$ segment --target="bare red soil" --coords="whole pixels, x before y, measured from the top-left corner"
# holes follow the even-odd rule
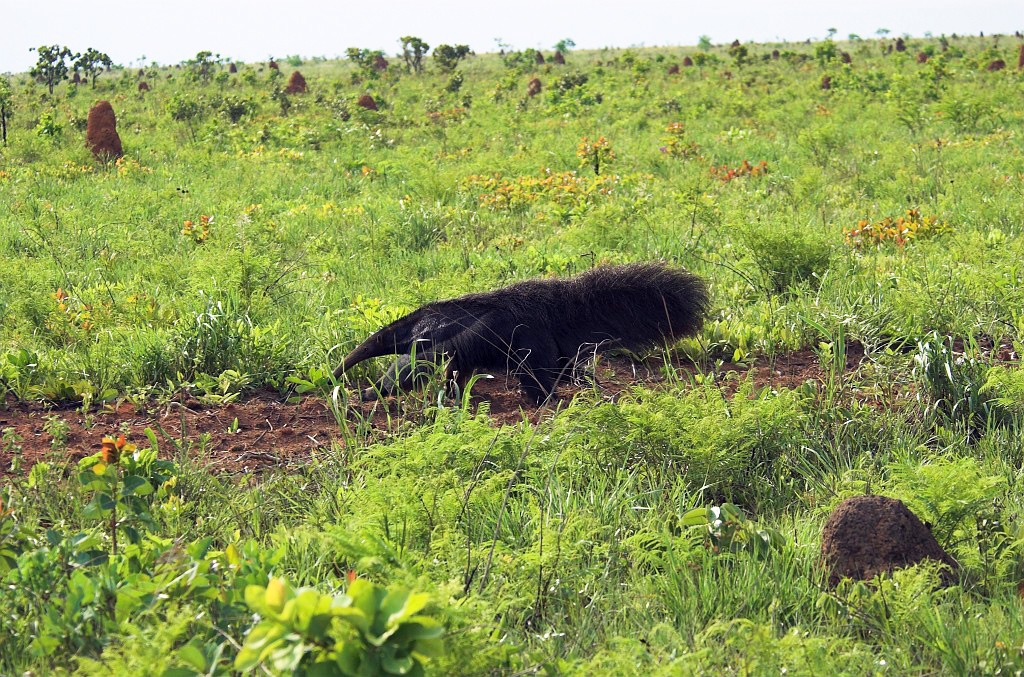
[[[157,435],[162,457],[172,457],[181,448],[216,472],[251,472],[273,467],[302,465],[316,450],[344,444],[342,429],[324,399],[310,396],[291,403],[276,392],[259,392],[239,401],[223,405],[211,405],[182,392],[171,401],[136,403],[123,401],[102,406],[86,413],[72,406],[55,406],[40,402],[19,402],[9,399],[0,408],[0,430],[12,429],[4,436],[9,442],[0,447],[0,477],[11,474],[15,455],[22,474],[38,461],[73,463],[98,451],[103,438],[124,432],[135,444],[148,445],[144,431],[149,427]],[[494,425],[516,424],[527,418],[534,423],[556,412],[557,403],[537,408],[519,391],[516,380],[501,375],[479,380],[473,387],[472,405],[486,402]],[[772,363],[760,359],[754,367],[726,364],[723,370],[743,374],[751,371],[757,384],[793,388],[808,380],[820,381],[824,378],[817,355],[808,350],[779,357]],[[603,358],[598,369],[598,389],[605,398],[612,399],[635,384],[655,387],[665,380],[656,357],[640,364],[625,358]],[[401,424],[415,418],[418,406],[413,395],[403,401],[389,400],[353,404],[346,417],[351,430],[357,421],[369,422],[368,431],[374,439],[385,439]],[[52,433],[55,419],[67,425],[66,442],[55,444]],[[585,386],[565,385],[557,393],[565,404]],[[847,368],[855,369],[862,355],[851,350]]]

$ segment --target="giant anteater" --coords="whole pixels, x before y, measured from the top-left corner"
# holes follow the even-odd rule
[[[599,267],[571,278],[526,280],[498,290],[429,303],[375,332],[349,353],[334,371],[335,378],[362,361],[379,356],[396,354],[400,357],[374,386],[363,391],[366,399],[413,387],[434,364],[445,364],[445,373],[464,384],[475,370],[505,370],[518,378],[527,395],[540,402],[551,395],[559,378],[571,370],[577,360],[596,351],[620,349],[639,351],[698,332],[709,304],[708,290],[700,277],[662,263],[636,263],[627,265]]]

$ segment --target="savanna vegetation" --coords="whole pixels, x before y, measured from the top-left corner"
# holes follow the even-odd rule
[[[299,468],[245,477],[210,473],[199,463],[205,440],[126,439],[113,429],[96,454],[70,462],[60,416],[47,419],[54,450],[47,462],[21,466],[19,435],[4,431],[0,507],[0,674],[420,674],[1014,674],[1024,670],[1024,435],[1024,77],[1016,66],[1020,41],[1006,36],[887,39],[595,51],[517,52],[483,55],[406,36],[398,57],[352,47],[346,60],[230,65],[209,51],[175,67],[113,68],[100,52],[41,47],[37,70],[0,79],[0,413],[33,401],[71,407],[85,417],[112,403],[168,401],[183,390],[218,401],[242,400],[255,389],[318,396],[338,418],[339,438]],[[364,364],[336,384],[330,368],[368,333],[424,302],[540,276],[571,274],[601,263],[670,260],[708,279],[714,307],[700,336],[666,348],[662,384],[636,387],[614,400],[591,387],[534,422],[495,426],[486,409],[443,398],[443,383],[403,398],[401,419],[382,434],[346,408],[347,392],[383,367]],[[831,590],[817,562],[821,527],[839,500],[868,492],[902,498],[962,566],[956,585],[940,589],[938,568],[922,564],[870,585],[848,581]],[[723,362],[769,361],[797,350],[813,350],[825,376],[794,388],[766,387],[721,369]],[[124,156],[94,158],[84,142],[88,109],[103,98],[112,103]],[[285,91],[295,69],[304,77],[306,93]]]

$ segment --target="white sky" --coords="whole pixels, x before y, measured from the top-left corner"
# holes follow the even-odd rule
[[[840,39],[852,33],[875,38],[877,28],[888,28],[892,35],[955,34],[970,35],[1024,31],[1024,0],[504,0],[496,3],[483,0],[291,0],[275,2],[264,0],[178,0],[172,3],[131,0],[0,0],[0,73],[29,71],[38,56],[28,48],[60,43],[79,53],[93,46],[123,66],[139,65],[141,56],[164,65],[179,63],[206,49],[227,58],[249,62],[290,55],[336,57],[350,47],[382,49],[390,56],[400,50],[398,37],[411,34],[431,44],[468,44],[475,52],[497,52],[497,39],[514,49],[537,48],[548,50],[561,38],[571,38],[579,48],[694,45],[702,34],[717,42],[823,39],[832,26]]]

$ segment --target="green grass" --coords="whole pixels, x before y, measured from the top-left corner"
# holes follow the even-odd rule
[[[677,347],[703,367],[697,377],[671,373],[663,390],[635,389],[612,403],[588,391],[543,423],[499,427],[459,406],[439,408],[433,392],[410,396],[411,422],[391,424],[386,443],[370,443],[364,424],[293,472],[235,479],[202,470],[203,439],[187,440],[165,470],[137,469],[157,492],[126,500],[115,553],[108,514],[95,507],[94,473],[56,463],[4,481],[0,494],[0,673],[197,674],[228,670],[255,621],[245,586],[266,586],[273,576],[338,595],[353,572],[382,586],[430,593],[426,613],[446,626],[445,651],[426,665],[435,674],[990,674],[1024,669],[1024,619],[1018,591],[1024,548],[1020,361],[995,367],[991,342],[1024,351],[1024,82],[1018,72],[984,70],[995,55],[1015,64],[1016,42],[961,37],[940,57],[939,41],[912,40],[908,53],[883,56],[878,40],[842,44],[853,64],[818,60],[820,45],[749,45],[753,62],[738,66],[725,49],[712,50],[713,63],[667,74],[692,48],[571,53],[568,66],[511,67],[495,54],[466,59],[460,88],[432,65],[418,77],[397,70],[371,79],[346,61],[303,64],[310,93],[287,97],[287,115],[268,72],[255,64],[202,85],[183,68],[146,68],[150,92],[138,93],[135,71],[101,76],[96,89],[60,85],[54,95],[16,75],[9,145],[0,149],[0,394],[12,400],[71,402],[84,409],[118,398],[162,397],[185,387],[215,395],[315,382],[369,332],[424,302],[543,275],[565,275],[600,264],[667,258],[707,278],[715,306],[702,335]],[[918,566],[874,587],[849,583],[828,591],[817,563],[821,526],[840,499],[869,492],[898,496],[922,517],[964,569],[960,585],[939,592],[935,570]],[[826,380],[774,391],[721,377],[720,359],[774,358],[803,347],[817,350]],[[707,530],[683,522],[690,510],[736,504],[757,529],[783,537],[777,548],[710,547]],[[86,111],[101,97],[113,103],[126,156],[118,165],[99,165],[83,145]],[[858,247],[848,232],[913,210],[944,225],[903,241]],[[599,174],[576,154],[584,137],[610,143]],[[746,161],[767,163],[767,174],[720,178]],[[363,92],[375,95],[378,113],[354,105]],[[854,346],[865,357],[852,372],[842,365]],[[533,76],[544,82],[540,96],[525,95]],[[924,48],[937,55],[925,65],[911,57]],[[359,379],[379,373],[372,363],[353,371]]]

